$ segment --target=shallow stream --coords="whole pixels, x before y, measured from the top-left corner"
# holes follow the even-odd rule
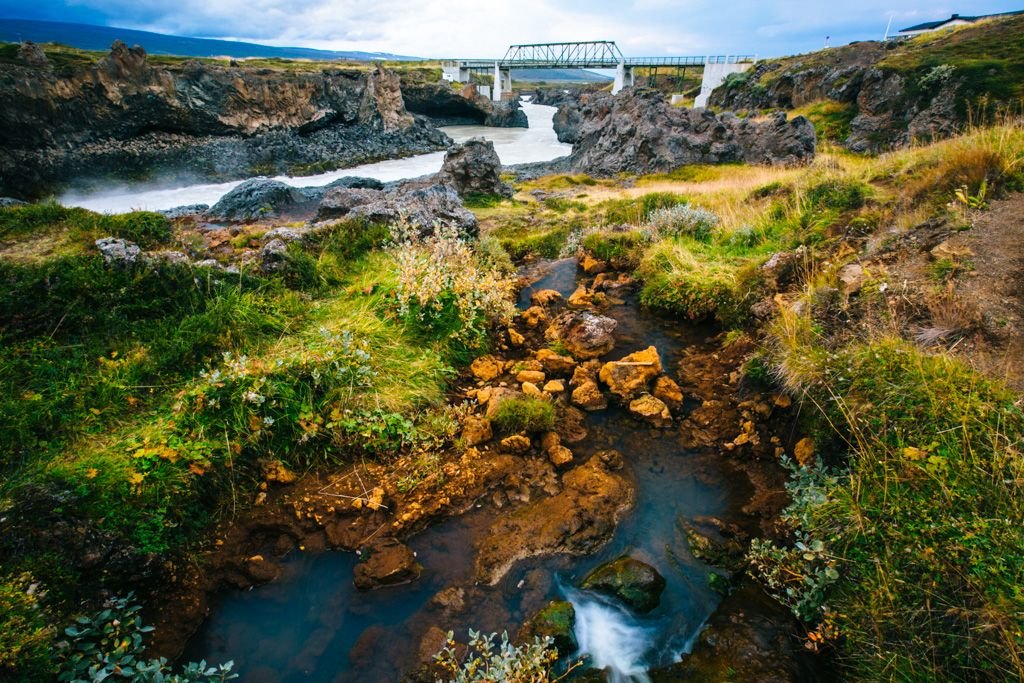
[[[258,588],[223,593],[211,618],[193,639],[186,654],[189,659],[233,660],[244,681],[396,681],[430,652],[420,652],[423,636],[432,625],[465,636],[467,628],[516,634],[520,624],[552,598],[570,599],[577,608],[577,639],[595,667],[608,668],[610,681],[646,680],[645,670],[678,661],[720,599],[708,586],[709,569],[690,555],[680,521],[709,514],[730,521],[752,494],[749,481],[716,458],[707,458],[679,446],[677,430],[657,430],[639,423],[622,408],[615,406],[587,417],[588,438],[572,448],[579,463],[600,449],[613,448],[623,453],[626,471],[636,482],[636,504],[619,525],[611,541],[597,553],[580,559],[558,556],[520,561],[495,587],[473,586],[474,545],[500,511],[486,505],[425,531],[409,541],[425,571],[414,584],[361,594],[351,585],[356,556],[346,553],[293,553],[280,580]],[[605,358],[610,361],[651,345],[657,346],[667,373],[673,377],[685,347],[704,344],[711,330],[658,317],[642,310],[631,295],[605,312],[619,321],[616,349]],[[635,615],[607,601],[573,588],[591,568],[626,553],[655,566],[668,582],[659,606],[648,615]],[[575,260],[541,262],[523,272],[534,283],[522,292],[519,305],[528,305],[531,291],[551,288],[568,295],[577,286]],[[445,615],[434,596],[451,585],[464,587],[466,608],[453,618]]]

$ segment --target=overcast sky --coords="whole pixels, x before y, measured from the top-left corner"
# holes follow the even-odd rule
[[[577,40],[615,40],[626,56],[645,56],[744,53],[772,56],[805,52],[822,47],[828,34],[833,45],[883,37],[890,15],[894,31],[919,22],[945,18],[953,14],[981,14],[1024,9],[1024,0],[832,0],[828,1],[782,0],[485,0],[0,0],[0,17],[56,20],[107,25],[198,37],[238,39],[275,45],[388,52],[428,57],[499,57],[509,44]]]

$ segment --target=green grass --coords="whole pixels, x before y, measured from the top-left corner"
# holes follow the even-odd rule
[[[812,122],[819,142],[826,141],[838,144],[844,144],[851,132],[851,122],[858,112],[856,105],[852,103],[842,103],[831,101],[821,101],[789,111],[789,117],[793,117],[802,115]]]
[[[89,247],[97,238],[109,236],[119,237],[135,242],[145,249],[167,245],[171,237],[171,225],[169,220],[160,214],[141,211],[115,215],[98,214],[81,208],[68,208],[55,203],[31,204],[0,208],[0,241],[45,233],[67,233],[70,239],[82,246]]]
[[[543,399],[526,397],[519,397],[506,400],[500,403],[492,418],[492,420],[502,433],[509,434],[521,432],[539,432],[552,430],[554,426],[555,412],[553,404]]]

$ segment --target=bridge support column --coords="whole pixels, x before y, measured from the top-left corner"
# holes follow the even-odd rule
[[[502,74],[500,68],[499,63],[495,61],[494,70],[492,94],[492,100],[496,102],[500,102],[502,98]]]
[[[613,84],[612,93],[617,94],[625,87],[634,85],[634,76],[632,68],[627,68],[623,62],[619,62]]]
[[[742,62],[735,58],[730,64],[730,58],[727,56],[723,58],[717,58],[707,57],[702,77],[701,90],[694,102],[694,108],[701,108],[706,107],[709,98],[714,89],[721,85],[729,74],[742,73],[748,70],[753,66],[753,62]]]

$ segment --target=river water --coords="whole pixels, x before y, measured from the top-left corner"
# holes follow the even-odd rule
[[[523,101],[522,106],[529,122],[529,128],[499,128],[480,126],[453,126],[441,128],[456,142],[463,142],[473,137],[483,137],[493,142],[502,163],[506,165],[550,160],[571,153],[571,145],[559,143],[551,123],[557,108]],[[149,185],[124,186],[112,191],[92,194],[68,193],[60,198],[60,203],[69,206],[77,206],[99,212],[120,213],[136,210],[164,210],[179,206],[197,204],[213,204],[244,180],[230,182],[199,184],[177,187],[161,187]],[[357,166],[317,175],[296,177],[281,176],[273,178],[297,187],[319,187],[345,176],[371,177],[386,182],[418,177],[438,172],[446,154],[442,151],[433,153]]]
[[[424,656],[419,643],[432,625],[465,636],[468,628],[515,635],[520,625],[550,599],[569,599],[577,609],[577,641],[593,667],[606,670],[610,681],[646,682],[646,670],[679,661],[719,601],[708,580],[711,569],[690,555],[682,523],[704,514],[735,521],[753,491],[748,481],[717,459],[681,447],[678,431],[653,429],[634,420],[623,407],[616,406],[587,416],[588,437],[572,449],[581,463],[598,450],[613,448],[624,454],[625,470],[636,486],[636,505],[620,522],[610,542],[591,556],[534,558],[518,562],[495,587],[473,586],[475,546],[500,512],[485,506],[431,528],[408,540],[424,569],[421,579],[411,584],[362,594],[351,585],[356,556],[344,552],[293,553],[280,580],[251,590],[226,592],[186,652],[189,659],[233,660],[244,681],[332,682],[397,681]],[[616,347],[604,360],[613,360],[653,344],[658,350],[667,372],[673,374],[687,347],[703,345],[711,330],[654,315],[642,309],[631,294],[605,312],[617,320]],[[636,615],[608,600],[573,588],[593,567],[627,553],[656,567],[667,581],[659,606],[648,614]],[[567,295],[576,287],[577,269],[575,259],[540,263],[521,274],[534,282],[521,293],[520,306],[528,305],[532,290],[554,288]],[[465,587],[467,609],[452,616],[431,600],[445,588]]]

